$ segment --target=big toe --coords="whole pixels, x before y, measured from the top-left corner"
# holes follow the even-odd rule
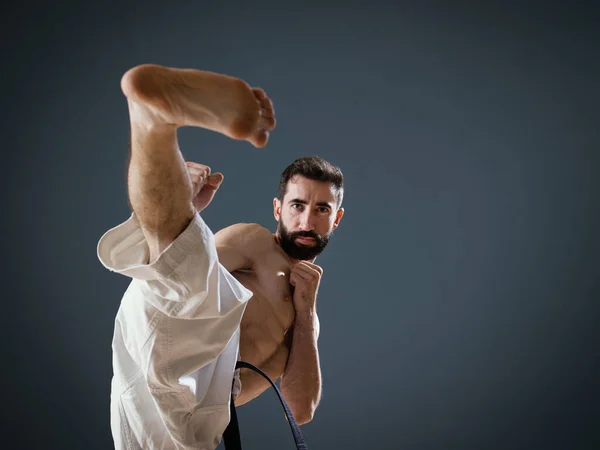
[[[249,142],[256,147],[259,148],[265,147],[269,139],[269,133],[266,129],[262,128],[257,128],[248,139]]]

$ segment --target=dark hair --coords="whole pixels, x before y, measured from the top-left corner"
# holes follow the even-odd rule
[[[344,179],[341,170],[336,166],[318,156],[310,156],[297,159],[288,166],[283,172],[280,179],[278,194],[278,199],[282,202],[287,190],[288,183],[296,174],[312,180],[327,182],[333,184],[335,188],[335,195],[338,209],[341,206],[344,194]]]

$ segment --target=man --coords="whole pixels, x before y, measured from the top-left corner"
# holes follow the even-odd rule
[[[257,224],[237,224],[213,234],[199,214],[210,204],[224,177],[204,165],[184,161],[178,147],[177,128],[190,125],[216,131],[235,139],[248,141],[256,147],[264,147],[275,124],[273,105],[263,90],[249,87],[243,80],[203,71],[142,65],[125,72],[120,84],[128,102],[131,127],[131,155],[128,174],[128,195],[133,212],[129,219],[104,234],[98,244],[98,258],[110,270],[132,278],[117,313],[113,341],[113,377],[111,389],[111,427],[116,449],[216,449],[229,420],[229,402],[233,391],[236,405],[241,405],[261,394],[268,386],[268,382],[252,372],[234,371],[238,358],[258,366],[274,380],[281,377],[281,390],[299,424],[310,422],[320,399],[321,379],[317,344],[319,325],[316,310],[316,300],[322,269],[313,263],[342,219],[343,178],[340,170],[320,158],[300,158],[283,172],[278,196],[274,201],[274,215],[278,225],[275,235]]]

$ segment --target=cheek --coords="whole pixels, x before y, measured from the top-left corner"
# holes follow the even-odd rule
[[[324,217],[318,221],[319,234],[325,234],[333,229],[335,218],[336,217]]]
[[[296,218],[296,215],[289,211],[285,210],[281,212],[281,219],[285,225],[289,228],[292,229],[297,221]]]

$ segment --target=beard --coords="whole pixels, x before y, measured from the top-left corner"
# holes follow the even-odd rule
[[[326,247],[331,236],[331,232],[324,236],[322,236],[310,231],[306,231],[290,232],[286,227],[281,220],[278,222],[277,233],[281,247],[287,255],[296,260],[311,260],[320,254]],[[312,238],[314,241],[312,245],[306,245],[297,242],[295,240],[300,237]]]

